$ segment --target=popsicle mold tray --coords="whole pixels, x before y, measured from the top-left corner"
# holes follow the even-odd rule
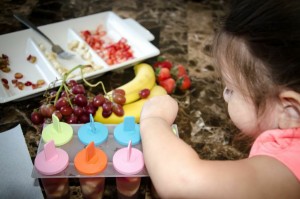
[[[90,175],[86,175],[78,171],[75,166],[74,161],[75,158],[78,153],[86,148],[88,145],[83,143],[81,139],[78,134],[79,130],[84,124],[70,124],[70,126],[73,130],[73,134],[71,139],[67,143],[55,147],[59,150],[62,149],[68,154],[69,158],[69,162],[67,167],[62,171],[56,174],[50,175],[45,175],[39,172],[35,166],[33,166],[32,177],[35,178],[70,178],[93,177],[131,177],[129,176],[141,177],[148,176],[148,174],[145,166],[143,166],[142,170],[135,174],[122,174],[116,170],[113,164],[113,157],[115,153],[121,149],[130,147],[123,144],[125,143],[120,143],[120,140],[116,140],[114,134],[115,130],[120,124],[116,125],[110,124],[103,125],[108,131],[107,139],[100,144],[99,145],[95,144],[96,149],[100,149],[106,154],[107,158],[107,164],[105,169],[101,172],[96,174]],[[44,146],[48,143],[41,139],[39,143],[37,154],[44,151]],[[134,143],[134,141],[129,145],[132,145],[132,149],[139,149],[142,153],[142,143],[140,142]],[[178,136],[177,126],[174,124],[172,127],[174,133]],[[44,129],[50,124],[45,124]],[[137,125],[139,129],[139,125],[137,124]]]

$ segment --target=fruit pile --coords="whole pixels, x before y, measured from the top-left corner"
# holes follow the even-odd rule
[[[162,87],[155,85],[155,76],[153,68],[150,65],[142,63],[135,66],[134,67],[136,77],[129,82],[107,93],[104,86],[101,81],[93,85],[88,82],[83,78],[83,82],[88,86],[94,87],[101,84],[104,93],[98,93],[94,96],[88,96],[83,84],[79,83],[74,80],[67,80],[67,78],[75,69],[84,69],[87,65],[82,66],[82,65],[75,67],[64,75],[61,85],[57,90],[47,91],[44,95],[45,99],[40,107],[34,110],[31,114],[31,119],[34,124],[42,124],[47,119],[51,119],[53,113],[60,119],[58,120],[71,124],[82,123],[86,123],[90,120],[89,116],[91,113],[94,117],[95,121],[108,124],[116,124],[121,123],[126,116],[133,116],[136,118],[136,122],[139,122],[140,112],[145,101],[149,98],[154,96],[166,94],[165,90]]]
[[[121,89],[125,91],[125,96],[126,100],[124,106],[123,104],[124,115],[120,117],[113,112],[109,117],[104,117],[103,113],[105,112],[104,107],[99,107],[94,117],[95,121],[106,124],[117,124],[122,122],[126,116],[131,116],[135,117],[135,121],[139,124],[140,115],[143,105],[148,99],[155,96],[162,95],[166,94],[166,91],[160,86],[156,85],[155,80],[155,74],[153,69],[150,65],[143,63],[139,64],[134,66],[135,77],[132,80],[116,89]],[[108,95],[113,94],[112,90],[111,92],[108,92]]]
[[[155,69],[155,74],[157,83],[163,87],[167,92],[168,94],[172,94],[173,93],[177,90],[181,91],[185,91],[189,89],[191,85],[191,81],[186,69],[183,65],[179,64],[178,65],[174,65],[169,61],[162,57],[159,57],[157,61],[153,65],[154,71]]]
[[[107,96],[104,94],[98,94],[95,96],[88,96],[85,88],[83,84],[71,79],[71,80],[66,81],[68,75],[72,72],[78,68],[82,69],[90,66],[80,66],[82,65],[76,67],[69,72],[65,74],[64,78],[61,85],[58,90],[47,91],[44,95],[45,99],[40,107],[34,110],[31,114],[31,119],[34,124],[39,124],[43,123],[45,119],[52,117],[52,114],[55,114],[60,120],[70,124],[81,123],[85,123],[89,122],[89,115],[91,114],[94,116],[97,110],[101,106],[103,109],[103,117],[109,117],[113,113],[119,116],[123,116],[124,112],[122,105],[126,102],[125,93],[122,89],[113,90],[111,96]],[[91,86],[93,86],[85,80],[83,81]]]

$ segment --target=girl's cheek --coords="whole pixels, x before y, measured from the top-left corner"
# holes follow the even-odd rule
[[[232,94],[235,96],[231,96],[230,101],[228,104],[228,113],[230,118],[236,127],[244,133],[250,136],[255,136],[258,131],[259,124],[256,115],[256,111],[253,104],[246,101],[245,100],[242,96],[241,97],[237,91],[236,93]]]

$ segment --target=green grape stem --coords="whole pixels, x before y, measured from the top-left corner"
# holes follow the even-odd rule
[[[99,85],[100,83],[105,94],[107,93],[105,89],[104,85],[102,81],[97,82],[96,84],[92,84],[87,81],[88,80],[83,79],[84,83],[91,87],[95,87]]]
[[[56,94],[55,101],[54,99],[54,103],[55,105],[57,101],[63,88],[65,87],[66,81],[68,77],[71,73],[79,68],[82,70],[82,68],[87,67],[87,65],[78,65],[76,66],[64,74],[63,77],[62,82]],[[67,94],[67,96],[68,100],[71,106],[72,106],[72,103],[71,103],[69,98]],[[83,78],[83,75],[82,76]]]
[[[92,67],[89,65],[79,65],[77,66],[76,66],[64,74],[63,77],[61,84],[56,94],[55,100],[54,101],[54,105],[55,105],[63,89],[64,88],[67,94],[67,99],[72,108],[73,108],[72,102],[71,101],[69,97],[70,90],[69,89],[66,85],[66,80],[67,80],[69,75],[73,72],[78,69],[80,69],[82,80],[83,78],[84,83],[91,87],[95,87],[101,84],[103,90],[106,96],[107,91],[106,93],[105,87],[102,81],[97,82],[96,84],[92,84],[90,83],[84,78],[83,69],[87,67]]]

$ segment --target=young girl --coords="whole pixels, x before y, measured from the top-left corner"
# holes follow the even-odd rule
[[[177,102],[168,95],[152,98],[144,105],[140,123],[144,157],[149,174],[158,193],[163,198],[216,198],[243,199],[247,198],[294,199],[300,199],[300,1],[270,0],[239,0],[231,4],[231,11],[215,40],[214,53],[219,71],[224,81],[225,87],[223,95],[228,105],[228,112],[233,122],[242,132],[255,138],[250,154],[248,159],[232,161],[213,161],[201,160],[196,152],[189,146],[173,134],[170,126],[175,120],[178,109]]]

